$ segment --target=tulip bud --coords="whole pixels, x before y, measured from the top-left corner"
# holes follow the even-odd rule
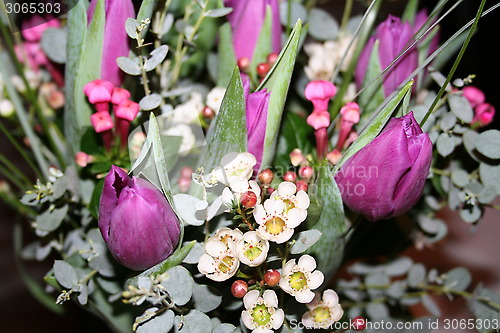
[[[143,270],[161,262],[172,254],[180,239],[180,225],[177,217],[165,197],[155,186],[143,179],[128,176],[126,172],[116,166],[112,166],[104,181],[104,185],[100,201],[98,225],[102,235],[111,253],[118,262],[127,267],[134,270]]]
[[[360,150],[344,163],[335,177],[345,204],[354,211],[363,214],[370,220],[387,219],[404,213],[412,207],[418,200],[423,190],[426,178],[429,172],[432,159],[432,143],[428,135],[422,131],[414,117],[412,111],[401,118],[392,119],[380,135]]]

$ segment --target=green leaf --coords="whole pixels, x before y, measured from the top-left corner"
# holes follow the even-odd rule
[[[341,263],[343,255],[344,243],[344,239],[340,237],[346,231],[344,211],[341,195],[338,188],[331,171],[326,165],[319,167],[319,172],[316,184],[317,194],[311,196],[311,201],[316,200],[322,205],[322,211],[320,217],[314,224],[307,220],[309,229],[315,228],[323,234],[318,241],[309,248],[308,252],[315,257],[319,270],[325,274],[325,281],[329,281]]]
[[[144,20],[147,19],[151,19],[153,11],[156,6],[157,0],[143,0],[137,16],[137,20],[139,24]]]
[[[460,94],[454,93],[449,95],[448,100],[451,111],[456,115],[458,119],[465,123],[471,123],[473,119],[474,113],[472,108],[470,104],[466,98]]]
[[[222,300],[222,297],[217,289],[213,287],[205,285],[195,285],[193,291],[193,297],[196,309],[206,313],[211,311],[217,308],[220,304]]]
[[[189,302],[193,293],[194,281],[191,275],[187,269],[182,266],[178,265],[168,270],[169,278],[162,283],[166,290],[170,296],[171,300],[176,304],[182,306]]]
[[[360,123],[363,127],[370,118],[372,114],[383,102],[385,98],[383,87],[383,76],[377,77],[382,71],[378,54],[379,42],[377,39],[373,46],[373,48],[368,65],[364,80],[365,85],[377,79],[363,90],[359,97],[359,104],[362,111],[361,115],[361,119]]]
[[[446,157],[452,153],[454,151],[455,147],[455,143],[453,137],[447,133],[441,133],[438,137],[437,141],[436,142],[436,147],[438,152],[441,156]]]
[[[68,29],[67,60],[65,77],[66,79],[66,86],[65,133],[75,153],[78,148],[83,128],[90,125],[90,116],[92,112],[91,106],[87,101],[83,91],[84,85],[93,80],[100,78],[105,20],[105,13],[104,0],[99,0],[96,5],[92,21],[87,29],[87,20],[86,9],[83,1],[79,1],[72,10],[68,12]]]
[[[230,82],[223,99],[219,112],[209,128],[206,139],[207,144],[202,154],[200,161],[200,166],[203,166],[208,173],[219,164],[223,156],[231,152],[246,152],[247,150],[246,117],[245,119],[246,105],[243,88],[237,66],[234,71]]]
[[[130,75],[135,76],[140,75],[141,71],[139,65],[133,60],[127,57],[119,57],[115,60],[119,68],[124,72]]]
[[[271,92],[268,110],[266,133],[264,144],[264,148],[261,168],[269,166],[273,159],[275,151],[278,133],[280,125],[284,106],[288,91],[290,81],[292,76],[299,45],[301,35],[302,25],[299,20],[290,35],[287,43],[280,53],[276,62],[271,69],[260,85],[256,90],[259,91],[265,89]]]
[[[411,94],[411,88],[414,82],[412,79],[388,102],[371,122],[361,133],[356,141],[347,149],[339,162],[334,169],[334,173],[338,171],[344,162],[348,160],[353,155],[374,139],[381,131],[398,106],[405,98],[407,94]]]
[[[229,7],[223,7],[225,8],[221,8],[211,9],[205,12],[204,15],[206,17],[210,17],[215,18],[222,17],[227,15],[233,11],[233,9]]]
[[[167,45],[161,45],[161,46],[153,50],[150,54],[150,58],[146,60],[145,67],[145,71],[150,71],[154,69],[163,62],[163,61],[167,55],[169,48]]]
[[[417,13],[419,0],[409,0],[406,6],[402,16],[402,21],[407,21],[411,23],[413,23],[413,21]]]
[[[219,35],[218,58],[218,65],[217,86],[221,87],[225,87],[229,85],[233,72],[234,67],[237,65],[236,58],[232,42],[232,35],[230,23],[226,22],[219,27]]]
[[[492,165],[485,163],[480,163],[479,170],[480,178],[482,183],[491,185],[495,187],[498,194],[499,192],[500,195],[500,165]]]
[[[60,284],[64,287],[70,289],[78,284],[78,276],[76,271],[71,265],[64,261],[60,260],[55,260],[53,267],[55,277]]]
[[[161,105],[162,100],[162,96],[160,94],[154,93],[153,94],[147,95],[142,98],[139,103],[140,107],[141,110],[145,111],[149,111],[153,110],[157,108]]]
[[[319,230],[313,229],[303,231],[299,233],[294,237],[295,241],[290,249],[290,254],[297,254],[306,252],[307,250],[319,240],[322,234]]]
[[[309,13],[309,20],[308,18],[309,27],[308,31],[311,36],[316,39],[322,41],[331,40],[335,40],[339,31],[339,26],[336,20],[329,13],[322,9],[318,8],[312,8]]]
[[[37,214],[36,221],[37,229],[49,232],[56,230],[60,225],[66,216],[68,211],[68,204],[63,206],[52,210],[49,209],[38,215]]]
[[[151,319],[143,323],[138,326],[136,332],[139,333],[149,333],[164,332],[168,332],[172,329],[174,322],[174,313],[172,310],[168,310],[155,316]]]
[[[162,274],[168,270],[173,267],[181,264],[184,259],[189,253],[196,242],[197,241],[192,241],[179,248],[169,257],[162,262],[148,269],[142,273],[138,275],[139,276],[150,276],[148,275],[156,276]],[[138,277],[132,278],[132,281],[137,278]]]
[[[472,281],[472,277],[470,272],[466,268],[462,267],[457,267],[447,272],[445,276],[445,282],[444,280],[445,288],[456,290],[461,291],[465,291]]]
[[[268,5],[266,8],[266,15],[255,46],[251,61],[249,67],[249,76],[254,82],[258,82],[257,70],[257,66],[261,63],[267,63],[267,57],[272,51],[272,14],[271,7]]]

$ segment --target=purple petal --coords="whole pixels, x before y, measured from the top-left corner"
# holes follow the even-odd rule
[[[266,131],[268,108],[270,93],[265,90],[261,91],[255,92],[248,96],[246,103],[246,117],[247,133],[248,151],[256,157],[257,163],[255,167],[258,171],[262,160]]]

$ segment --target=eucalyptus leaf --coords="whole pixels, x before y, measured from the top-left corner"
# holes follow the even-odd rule
[[[40,214],[36,216],[36,224],[37,228],[44,231],[49,232],[56,230],[60,225],[64,219],[67,215],[68,211],[68,205],[64,205],[64,206],[57,208],[47,210]]]
[[[215,18],[222,17],[223,17],[229,14],[233,11],[233,8],[227,7],[222,7],[224,8],[219,8],[211,9],[205,12],[203,16]]]
[[[365,311],[372,321],[381,320],[379,319],[387,318],[389,315],[389,310],[385,304],[381,303],[369,303],[366,307]]]
[[[125,23],[125,29],[128,36],[133,39],[137,39],[138,37],[138,29],[140,26],[140,24],[133,18],[127,18],[126,22]]]
[[[161,105],[162,99],[161,95],[155,93],[153,94],[147,95],[142,98],[139,103],[140,109],[144,111],[149,111],[153,110],[157,108]]]
[[[146,71],[150,71],[154,69],[163,62],[167,55],[169,48],[167,45],[162,45],[150,52],[150,58],[146,60],[145,66],[144,67]]]
[[[308,31],[311,36],[318,40],[322,41],[331,40],[335,40],[339,31],[339,26],[335,18],[331,16],[328,12],[319,8],[312,8],[309,12],[309,16],[308,20],[309,24],[309,28]]]
[[[498,193],[495,186],[490,185],[486,185],[483,190],[479,193],[478,199],[480,203],[484,204],[488,204],[492,202],[496,197]]]
[[[319,230],[313,229],[300,232],[296,237],[295,241],[290,249],[290,254],[297,254],[305,252],[313,245],[319,240],[322,234]]]
[[[452,182],[458,187],[463,187],[468,184],[470,179],[469,174],[465,171],[461,169],[457,169],[452,172],[451,177]]]
[[[453,289],[453,290],[462,291],[466,290],[472,281],[472,277],[470,271],[463,267],[458,267],[448,271],[445,275],[445,279],[444,283],[446,288]]]
[[[448,112],[439,120],[439,125],[442,131],[447,131],[451,129],[455,126],[457,119],[457,118],[454,113]]]
[[[213,329],[212,333],[234,333],[236,332],[236,328],[234,325],[230,324],[224,324],[226,323],[218,325]]]
[[[473,119],[474,115],[473,109],[467,99],[463,95],[454,93],[455,94],[450,94],[448,100],[451,111],[456,115],[458,119],[465,123],[471,123]]]
[[[186,224],[196,226],[200,226],[204,224],[206,218],[206,214],[200,214],[198,210],[195,209],[195,206],[203,201],[191,195],[181,193],[180,194],[176,194],[173,198],[177,213],[179,214],[182,219]]]
[[[63,64],[66,62],[67,34],[67,30],[63,28],[47,28],[43,33],[41,41],[41,45],[44,52],[47,57],[52,61],[59,64]]]
[[[186,304],[191,298],[193,293],[194,281],[190,273],[187,269],[182,266],[175,266],[167,271],[169,276],[167,280],[163,281],[162,284],[165,288],[169,294],[172,301],[177,305],[182,306]]]
[[[426,276],[426,269],[424,265],[419,263],[412,265],[407,277],[407,281],[408,285],[412,287],[416,287],[425,280]]]
[[[290,1],[281,1],[279,10],[280,14],[280,18],[281,24],[287,27],[293,27],[295,23],[300,19],[303,23],[308,21],[308,16],[307,11],[304,6],[300,3],[296,1],[288,0]],[[289,10],[290,7],[290,12]]]
[[[497,193],[500,193],[500,165],[492,165],[485,163],[480,163],[479,169],[479,173],[480,177],[482,183],[485,184],[491,185],[495,187]]]
[[[167,14],[163,23],[161,31],[161,36],[163,36],[169,32],[173,25],[174,21],[174,17],[172,13],[167,13]]]
[[[455,143],[452,136],[446,133],[441,133],[438,138],[436,144],[436,148],[438,152],[441,156],[446,157],[448,156],[454,151],[455,147]]]
[[[78,275],[75,269],[68,263],[62,260],[55,260],[53,267],[54,275],[58,283],[64,287],[70,289],[78,284]]]
[[[168,332],[172,329],[174,322],[174,313],[172,310],[168,310],[155,316],[151,319],[139,325],[136,331],[138,333],[149,333]]]
[[[475,142],[475,146],[478,151],[483,155],[491,159],[500,159],[500,144],[499,146],[500,138],[500,131],[495,129],[491,129],[493,130],[488,130],[484,132],[480,133]]]
[[[421,296],[421,299],[422,303],[426,310],[430,312],[430,314],[435,315],[433,316],[439,317],[441,314],[441,312],[438,306],[434,300],[427,294],[425,294]]]
[[[175,323],[174,332],[179,333],[212,333],[212,325],[209,317],[203,313],[197,310],[191,310],[188,314],[183,316],[182,318],[178,316],[175,317]]]
[[[468,205],[461,208],[460,213],[460,217],[466,222],[470,223],[474,223],[478,221],[482,215],[482,209],[478,206],[480,205],[474,204],[476,205]]]
[[[210,286],[204,285],[200,285],[196,284],[193,289],[193,297],[196,309],[202,312],[206,313],[211,311],[217,308],[221,304],[222,298],[219,291],[215,288]]]
[[[141,74],[141,71],[139,65],[133,60],[127,57],[119,57],[115,60],[119,68],[126,73],[130,75],[136,76]]]

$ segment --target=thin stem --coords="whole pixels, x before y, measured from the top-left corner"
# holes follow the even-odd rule
[[[486,0],[482,0],[471,28],[461,49],[460,50],[458,55],[444,83],[441,87],[437,95],[428,111],[425,116],[421,121],[420,126],[423,126],[438,103],[440,99],[443,95],[460,62],[477,27],[478,22],[482,15]]]
[[[353,4],[353,0],[347,0],[345,4],[345,5],[341,22],[340,31],[345,31],[349,20],[351,15]]]

